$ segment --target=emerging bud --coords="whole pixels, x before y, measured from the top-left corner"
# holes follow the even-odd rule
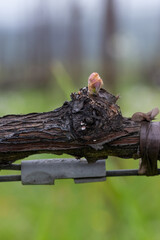
[[[88,81],[88,91],[90,95],[97,94],[98,94],[99,91],[103,84],[103,81],[100,77],[98,73],[94,72],[89,76]]]

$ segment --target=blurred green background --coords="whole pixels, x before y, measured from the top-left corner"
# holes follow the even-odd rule
[[[104,82],[104,88],[113,93],[121,96],[119,102],[123,116],[130,117],[134,112],[139,111],[147,112],[154,107],[159,107],[160,97],[160,48],[159,44],[160,30],[159,26],[160,16],[160,4],[158,0],[146,1],[131,0],[127,2],[123,0],[100,0],[84,1],[67,0],[53,1],[30,0],[26,1],[18,0],[0,1],[0,116],[11,114],[23,114],[33,112],[41,112],[50,111],[62,105],[65,100],[70,100],[70,92],[76,92],[82,87],[87,86],[87,79],[91,72],[98,71]],[[12,239],[19,240],[23,239],[40,240],[74,240],[87,239],[98,240],[109,239],[113,240],[122,239],[159,240],[160,212],[160,196],[159,191],[160,177],[155,177],[126,177],[108,178],[106,182],[85,184],[74,184],[72,180],[60,180],[55,182],[55,186],[23,186],[19,183],[0,183],[0,239],[8,240]],[[112,158],[106,160],[107,169],[138,168],[138,160]],[[26,159],[54,158],[58,156],[41,154]]]

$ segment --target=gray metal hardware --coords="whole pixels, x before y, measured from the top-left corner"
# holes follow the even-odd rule
[[[35,185],[46,184],[54,184],[55,179],[62,179],[73,178],[75,183],[79,183],[96,182],[105,181],[106,177],[135,176],[143,176],[139,174],[138,169],[134,169],[112,170],[107,170],[106,172],[105,165],[105,160],[100,160],[95,163],[88,164],[86,160],[66,159],[49,159],[47,160],[40,160],[22,161],[21,164],[0,164],[0,170],[12,170],[21,171],[21,175],[0,175],[0,182],[6,182],[21,181],[24,185],[31,184]],[[160,175],[160,169],[158,169],[158,175]]]
[[[87,164],[89,163],[85,160],[67,159],[47,159],[43,160],[39,160],[23,161],[21,163],[21,178],[22,184],[27,185],[35,185],[54,184],[55,179],[74,179],[75,183],[81,183],[94,182],[105,181],[106,179],[106,173],[105,160],[100,160],[94,163]]]

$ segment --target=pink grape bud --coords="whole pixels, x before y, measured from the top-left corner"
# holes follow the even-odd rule
[[[94,72],[89,76],[88,81],[88,90],[89,94],[98,94],[99,91],[103,84],[103,81],[100,77],[98,73]]]

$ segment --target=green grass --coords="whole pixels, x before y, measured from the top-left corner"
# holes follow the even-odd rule
[[[57,180],[55,186],[22,186],[20,182],[14,183],[0,183],[0,239],[9,240],[29,240],[79,240],[83,239],[102,240],[110,239],[113,240],[121,239],[126,240],[130,239],[149,240],[159,240],[160,211],[160,196],[159,191],[160,177],[128,177],[110,178],[105,182],[101,183],[79,184],[74,184],[72,180]],[[15,113],[24,113],[49,111],[57,107],[61,106],[64,100],[69,98],[68,94],[64,94],[64,89],[60,79],[56,81],[60,81],[56,86],[44,91],[28,91],[0,93],[0,115]],[[121,97],[119,102],[124,116],[129,116],[136,111],[149,111],[152,107],[159,106],[160,98],[159,90],[137,83],[128,86],[126,83],[117,90]],[[126,160],[122,159],[108,158],[107,163],[107,169],[126,168],[138,168],[138,161],[132,159]],[[29,159],[40,158],[56,157],[53,155],[43,155],[33,156]]]

